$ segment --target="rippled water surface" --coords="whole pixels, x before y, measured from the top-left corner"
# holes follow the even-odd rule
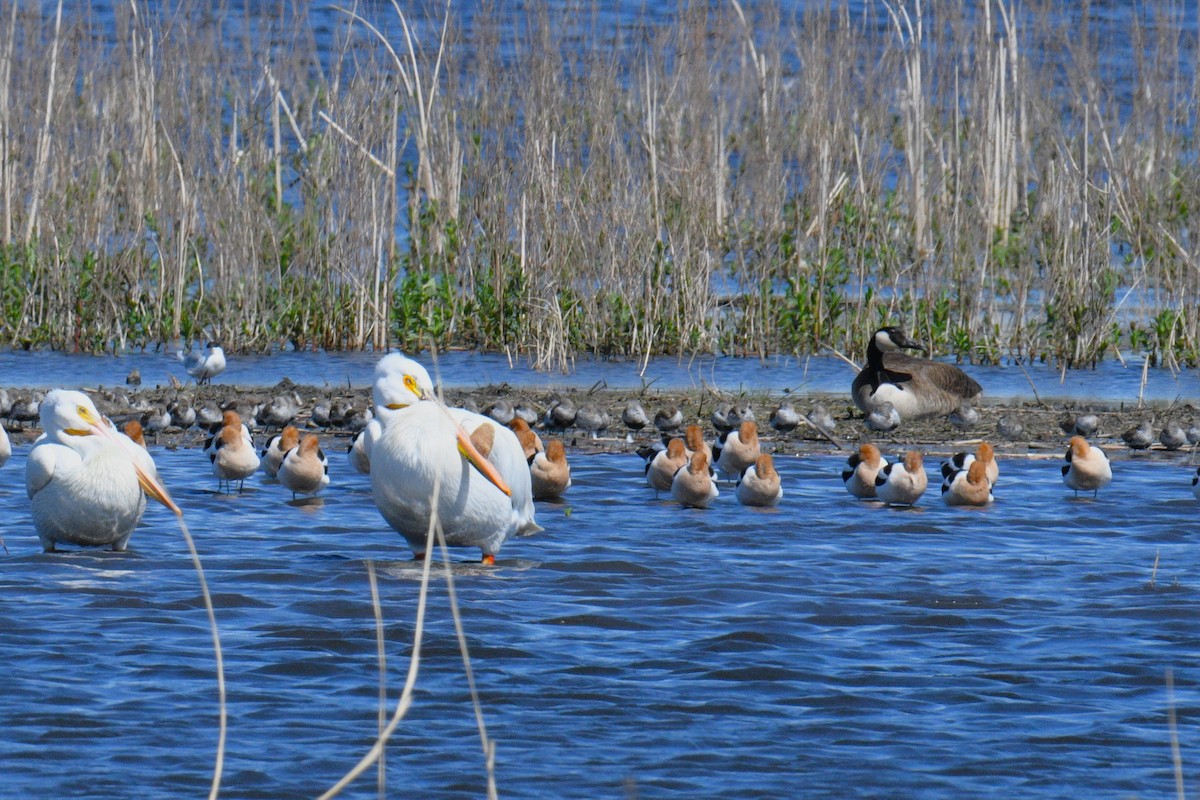
[[[934,488],[914,511],[854,501],[841,488],[836,457],[779,458],[787,495],[777,510],[738,507],[727,489],[709,511],[683,510],[643,488],[635,455],[575,455],[568,502],[538,506],[543,533],[508,543],[493,570],[470,563],[479,552],[453,551],[455,580],[488,732],[497,742],[496,775],[501,797],[749,797],[851,796],[1164,797],[1174,793],[1165,673],[1173,667],[1185,772],[1195,775],[1200,561],[1188,468],[1120,460],[1113,485],[1096,500],[1069,498],[1053,461],[1003,460],[997,503],[988,509],[944,508]],[[0,557],[1,783],[4,797],[178,797],[203,795],[211,777],[218,730],[214,657],[195,575],[173,518],[158,505],[149,510],[128,551],[41,554],[23,494],[24,446],[0,473],[0,508],[8,553]],[[320,505],[293,505],[280,486],[251,480],[242,496],[219,496],[199,450],[155,451],[165,481],[188,516],[214,593],[228,680],[229,729],[222,797],[234,798],[308,797],[329,787],[368,749],[378,722],[378,662],[366,562],[376,561],[385,623],[388,695],[394,704],[410,661],[420,569],[371,504],[368,483],[335,455],[332,484]],[[443,579],[431,591],[416,701],[386,750],[391,796],[483,796],[485,769]],[[373,770],[345,796],[377,797]]]

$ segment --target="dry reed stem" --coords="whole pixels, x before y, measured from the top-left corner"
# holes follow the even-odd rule
[[[1168,708],[1168,719],[1169,735],[1177,800],[1185,800],[1186,796],[1183,775],[1182,760],[1177,727],[1174,690],[1173,670],[1168,667],[1165,674],[1165,680],[1167,692]]]
[[[381,736],[387,719],[386,712],[387,703],[386,682],[387,673],[386,666],[385,632],[374,563],[371,559],[366,563],[375,619],[378,671],[379,675],[379,698],[377,728],[377,737]],[[378,760],[378,793],[381,800],[386,797],[386,751],[382,751]]]

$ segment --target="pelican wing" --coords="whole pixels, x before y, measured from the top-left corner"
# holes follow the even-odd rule
[[[36,446],[31,450],[27,460],[26,473],[26,485],[28,497],[32,499],[36,494],[48,485],[54,476],[55,470],[61,459],[74,458],[77,462],[80,458],[74,451],[60,445],[47,444],[42,446]]]

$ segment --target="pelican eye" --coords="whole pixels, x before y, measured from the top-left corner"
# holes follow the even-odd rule
[[[421,394],[416,379],[410,374],[406,374],[403,379],[404,384],[407,389],[419,397]]]
[[[94,424],[94,420],[90,411],[88,408],[82,405],[77,405],[76,412],[82,419],[91,424]]]

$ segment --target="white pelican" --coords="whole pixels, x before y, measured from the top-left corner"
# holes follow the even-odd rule
[[[0,424],[0,468],[10,459],[12,452],[10,439],[5,429]]]
[[[875,445],[868,443],[861,445],[858,452],[852,454],[848,459],[846,467],[842,470],[842,478],[848,492],[858,499],[868,499],[876,497],[876,478],[879,471],[888,464]]]
[[[277,478],[280,466],[288,452],[299,445],[300,441],[299,430],[294,426],[288,425],[283,428],[281,433],[271,438],[261,454],[261,465],[263,470],[270,478]]]
[[[966,470],[961,470],[942,483],[942,498],[947,505],[956,506],[986,506],[994,500],[986,472],[986,463],[975,459]]]
[[[692,455],[688,464],[677,471],[673,479],[671,490],[672,498],[685,507],[705,508],[720,495],[712,474],[707,456],[702,452],[697,452]]]
[[[774,467],[772,455],[762,454],[753,465],[746,470],[735,489],[735,497],[740,504],[750,506],[768,507],[777,505],[783,495],[779,475]]]
[[[364,474],[370,474],[370,452],[373,445],[378,439],[383,431],[379,417],[374,417],[359,431],[353,437],[351,443],[347,448],[348,458],[353,468],[358,472]]]
[[[232,491],[232,483],[237,482],[241,491],[243,481],[258,471],[260,460],[248,431],[236,411],[226,411],[223,418],[224,423],[221,429],[211,440],[211,448],[208,452],[214,474],[219,478],[218,492],[226,487]]]
[[[928,478],[923,465],[923,457],[919,451],[913,450],[907,453],[902,461],[897,461],[882,468],[878,473],[875,480],[877,497],[888,505],[915,505],[927,488]]]
[[[320,448],[318,437],[314,434],[306,434],[298,445],[287,450],[277,471],[277,476],[281,484],[293,492],[293,497],[297,494],[315,494],[329,484],[328,463],[326,456]]]
[[[543,500],[559,498],[571,485],[570,468],[566,459],[564,446],[561,440],[554,439],[548,443],[544,452],[536,452],[530,459],[530,468],[533,498]]]
[[[717,460],[716,467],[727,476],[736,479],[750,466],[754,464],[760,454],[760,447],[756,423],[751,420],[742,419],[737,429],[728,433],[718,448],[714,448],[714,455]]]
[[[47,395],[39,411],[44,432],[29,453],[26,466],[26,490],[31,500],[33,521],[45,552],[53,552],[59,543],[93,546],[109,546],[116,551],[123,551],[144,510],[147,494],[177,513],[181,513],[158,481],[151,457],[109,426],[86,395],[72,390],[54,390]]]
[[[417,557],[425,554],[435,491],[439,494],[436,514],[449,546],[481,547],[484,563],[494,563],[496,553],[511,535],[538,532],[532,495],[530,470],[519,441],[513,431],[478,413],[449,408],[434,399],[433,383],[423,366],[397,352],[383,357],[376,368],[372,394],[383,432],[370,451],[373,498],[385,520],[406,539]],[[491,436],[490,452],[482,454],[476,444]]]
[[[910,339],[900,327],[888,326],[876,330],[868,345],[866,366],[858,373],[852,384],[852,396],[855,403],[865,413],[871,412],[884,401],[890,402],[903,420],[927,416],[949,414],[983,394],[980,385],[959,368],[950,364],[910,356],[904,353],[904,349],[926,350],[923,346]]]
[[[1082,436],[1075,435],[1070,439],[1069,446],[1065,456],[1066,462],[1061,468],[1064,484],[1078,495],[1079,491],[1093,491],[1094,495],[1098,494],[1098,490],[1108,485],[1112,479],[1111,467],[1105,453],[1098,448],[1090,446]]]
[[[222,348],[214,342],[209,342],[205,351],[193,351],[186,354],[181,351],[176,351],[177,359],[182,362],[186,371],[197,380],[198,385],[210,383],[212,378],[224,371],[226,364],[225,356]]]

